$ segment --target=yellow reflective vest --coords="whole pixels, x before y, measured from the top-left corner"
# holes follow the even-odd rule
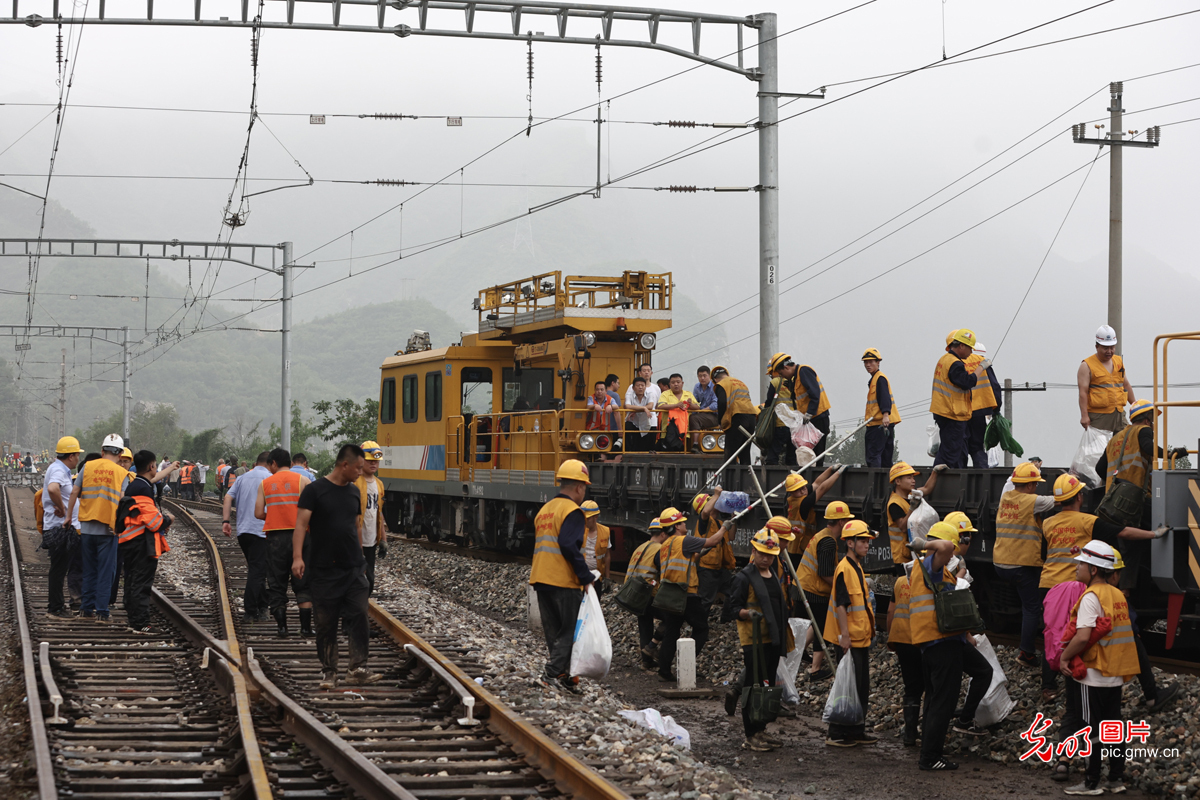
[[[1106,477],[1106,491],[1111,488],[1114,479],[1122,479],[1143,487],[1148,498],[1151,490],[1146,479],[1149,466],[1142,453],[1140,445],[1140,430],[1149,426],[1145,422],[1131,425],[1110,440],[1106,450],[1108,469]]]
[[[653,584],[653,593],[657,594],[659,571],[654,565],[654,557],[661,549],[662,543],[650,540],[637,547],[630,558],[625,580],[627,582],[635,575],[640,576],[649,583]]]
[[[1002,495],[996,518],[996,537],[993,554],[993,562],[998,565],[1039,567],[1043,565],[1042,553],[1043,529],[1034,512],[1037,495],[1023,493],[1013,490]]]
[[[802,413],[806,413],[810,398],[808,393],[799,378],[799,372],[803,369],[813,369],[808,364],[798,365],[794,381],[796,395],[793,407]],[[816,378],[820,395],[818,399],[818,407],[815,416],[823,413],[829,410],[831,406],[819,376],[813,371]]]
[[[579,506],[569,498],[562,496],[557,496],[545,504],[535,517],[535,546],[529,584],[545,584],[563,588],[582,589],[581,585],[571,565],[562,554],[558,541],[558,536],[563,523],[570,514],[579,510]]]
[[[824,527],[819,523],[815,502],[807,516],[801,517],[800,506],[805,498],[794,498],[790,496],[787,498],[788,508],[787,518],[793,522],[793,529],[794,539],[785,543],[787,551],[792,554],[802,554],[813,537]]]
[[[1043,532],[1047,545],[1047,554],[1038,587],[1048,589],[1070,580],[1074,580],[1076,564],[1074,557],[1073,548],[1081,548],[1093,539],[1092,533],[1097,517],[1093,515],[1075,511],[1064,511],[1047,519],[1043,524]]]
[[[1105,677],[1120,677],[1127,681],[1140,673],[1140,668],[1133,630],[1126,599],[1120,590],[1106,583],[1098,582],[1089,586],[1071,610],[1071,620],[1077,623],[1078,611],[1084,597],[1089,593],[1095,594],[1100,601],[1104,616],[1112,621],[1112,630],[1080,654],[1081,659],[1089,668],[1098,670]]]
[[[683,541],[685,536],[675,535],[668,539],[663,545],[659,552],[661,582],[686,583],[689,595],[698,595],[698,577],[694,558],[683,554]]]
[[[956,362],[963,361],[953,354],[948,352],[939,359],[936,366],[932,387],[932,397],[930,410],[933,414],[958,421],[965,421],[971,419],[972,407],[971,390],[959,388],[950,381],[949,374],[950,367]]]
[[[1093,414],[1104,414],[1125,408],[1127,398],[1124,386],[1126,378],[1122,356],[1114,355],[1112,361],[1113,368],[1111,372],[1104,368],[1098,356],[1094,354],[1083,361],[1088,366],[1090,373],[1090,380],[1088,392],[1088,413]]]
[[[1001,388],[992,384],[989,372],[986,371],[979,377],[975,388],[971,391],[973,411],[997,408],[999,404],[996,398]],[[963,361],[968,372],[974,372],[985,358],[977,354],[973,354]]]
[[[888,637],[889,644],[912,644],[910,626],[910,592],[909,577],[900,575],[896,580],[893,586],[893,597],[896,606],[892,615],[892,622]]]
[[[745,383],[731,377],[727,376],[716,383],[724,390],[726,397],[726,408],[725,413],[720,423],[720,427],[726,430],[730,428],[733,416],[741,414],[756,415],[758,410],[751,400],[750,392]]]
[[[926,573],[922,563],[919,559],[914,565],[909,582],[909,623],[911,643],[916,646],[948,637],[937,626],[934,592],[926,582]],[[956,580],[947,568],[943,567],[941,579],[943,586],[954,587]]]
[[[718,544],[701,555],[698,564],[701,568],[717,570],[735,569],[737,565],[730,542],[735,531],[731,530]],[[703,518],[697,521],[696,535],[706,539],[716,533],[721,528],[721,522],[711,515],[708,520],[707,533],[702,534],[701,529],[704,524]]]
[[[797,573],[803,590],[807,593],[828,597],[832,590],[832,585],[818,575],[817,548],[821,541],[827,538],[833,538],[833,534],[826,528],[812,538],[806,547]]]
[[[894,564],[907,564],[911,559],[911,552],[907,543],[907,526],[901,528],[897,522],[892,519],[887,507],[894,504],[903,509],[906,518],[911,509],[909,501],[894,491],[890,496],[885,508],[888,524],[889,541]]]
[[[754,633],[753,622],[749,620],[742,620],[739,615],[736,621],[739,641],[742,646],[754,645],[753,631]],[[783,650],[785,654],[795,649],[795,639],[790,624],[785,620],[779,620],[780,624],[784,633],[785,643]],[[749,584],[746,605],[746,609],[752,612],[762,613],[762,607],[752,584]],[[774,642],[765,619],[760,622],[760,642],[766,644]],[[786,591],[781,583],[781,591],[786,598]],[[779,580],[774,578],[764,580]]]
[[[867,424],[868,428],[882,425],[883,419],[883,414],[879,407],[876,393],[878,380],[882,377],[886,378],[885,374],[878,370],[870,379],[865,412],[866,419],[870,420]],[[892,400],[892,406],[889,412],[890,424],[897,424],[902,421],[898,409],[898,405],[890,380],[888,385]]]
[[[104,458],[99,458],[88,462],[83,466],[81,488],[79,498],[79,518],[81,522],[90,521],[104,524],[110,528],[114,527],[117,509],[129,472],[117,463]]]
[[[847,611],[847,619],[852,648],[866,648],[870,646],[875,627],[874,609],[870,607],[868,591],[860,568],[856,569],[856,565],[850,557],[846,557],[837,566],[834,576],[835,585],[839,574],[843,579],[851,601]],[[826,641],[834,643],[839,642],[840,626],[836,611],[835,598],[831,598],[823,632]]]

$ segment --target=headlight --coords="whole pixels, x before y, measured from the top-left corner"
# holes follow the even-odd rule
[[[595,437],[590,434],[581,434],[577,442],[579,450],[592,450],[595,446]]]
[[[646,350],[654,349],[656,342],[656,336],[652,333],[644,333],[639,338],[639,342],[641,347]]]
[[[601,434],[596,437],[595,443],[598,450],[608,450],[611,445],[611,438],[607,435]]]
[[[596,341],[596,337],[595,333],[591,332],[584,332],[582,335],[585,345],[590,348],[595,345]]]
[[[717,445],[720,449],[724,450],[726,445],[726,434],[720,434],[717,439]]]
[[[705,451],[712,451],[717,445],[717,437],[711,434],[705,434],[701,440],[701,449]]]

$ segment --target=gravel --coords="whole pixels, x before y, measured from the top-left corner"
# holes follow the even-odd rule
[[[535,678],[544,660],[544,641],[527,633],[526,585],[530,568],[526,565],[488,563],[399,543],[390,550],[381,585],[401,604],[410,602],[443,630],[461,629],[466,637],[485,643],[498,664],[495,679],[508,694],[505,698],[529,718],[542,724],[553,738],[592,757],[611,758],[618,743],[628,751],[622,739],[640,732],[615,714],[624,705],[614,687],[586,681],[586,712],[577,700],[548,692]],[[1147,717],[1139,706],[1143,698],[1136,680],[1125,689],[1124,716],[1133,720],[1147,719],[1153,732],[1146,745],[1134,744],[1129,747],[1159,748],[1157,755],[1139,755],[1126,765],[1130,785],[1153,795],[1175,798],[1200,798],[1200,773],[1195,766],[1200,755],[1200,677],[1165,675],[1155,668],[1159,686],[1178,681],[1182,691],[1177,700],[1160,713]],[[977,739],[950,732],[946,753],[965,753],[1047,776],[1051,767],[1035,760],[1018,761],[1030,745],[1020,738],[1039,711],[1054,720],[1063,717],[1064,695],[1052,704],[1041,703],[1040,673],[1016,664],[1017,648],[995,645],[996,654],[1009,680],[1008,693],[1017,703],[1009,717],[992,729],[990,736]],[[898,736],[902,725],[902,684],[895,658],[883,645],[874,647],[871,656],[872,685],[868,721],[880,736]],[[698,659],[698,668],[717,687],[735,679],[743,666],[734,625],[722,625],[713,618],[708,646]],[[635,618],[616,605],[610,592],[602,601],[615,652],[636,650],[637,634]],[[819,717],[829,691],[829,681],[814,685],[801,681],[799,714]],[[500,625],[465,614],[447,614],[445,602],[411,587],[412,580],[459,602]],[[641,777],[665,796],[678,789],[663,782],[665,777],[651,771]],[[662,745],[682,759],[690,759],[686,751]],[[696,776],[697,787],[707,779]],[[1082,770],[1082,758],[1074,766]],[[1057,725],[1050,732],[1056,739]]]

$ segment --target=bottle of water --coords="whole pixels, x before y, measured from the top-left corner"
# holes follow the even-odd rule
[[[540,432],[540,418],[535,418],[534,425],[534,432]]]

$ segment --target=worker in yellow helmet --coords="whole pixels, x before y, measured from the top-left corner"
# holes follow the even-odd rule
[[[51,617],[73,618],[74,614],[68,607],[63,588],[70,567],[79,568],[80,540],[67,509],[73,485],[72,473],[82,457],[83,451],[76,437],[64,436],[58,440],[56,447],[56,459],[45,469],[41,494],[43,507],[42,526],[42,546],[49,553],[50,561],[47,611]]]
[[[655,517],[648,526],[649,540],[634,550],[630,557],[625,579],[627,583],[633,576],[639,576],[653,586],[653,591],[657,593],[659,572],[654,565],[654,558],[668,536],[659,520]],[[638,616],[639,649],[642,669],[649,671],[657,669],[657,656],[659,643],[655,638],[655,621],[659,615],[658,610],[649,604],[642,614]]]
[[[575,629],[584,589],[596,579],[588,567],[582,551],[586,518],[580,506],[584,501],[590,481],[587,465],[576,459],[568,459],[561,464],[556,473],[560,488],[559,493],[541,508],[535,518],[535,546],[529,582],[537,592],[538,604],[549,656],[545,666],[544,680],[554,682],[572,693],[581,694],[577,678],[568,674]]]
[[[827,505],[824,514],[826,527],[810,540],[796,569],[802,589],[812,612],[814,625],[822,624],[828,611],[834,576],[838,562],[837,545],[845,526],[855,518],[844,501],[833,501]],[[814,647],[811,669],[806,674],[810,681],[824,680],[832,675],[832,669],[824,664],[824,651]],[[809,646],[815,639],[815,628],[810,627],[804,647]]]
[[[757,410],[751,398],[750,390],[745,383],[731,376],[726,366],[718,365],[713,367],[711,375],[718,404],[718,413],[720,420],[720,426],[726,433],[725,453],[736,453],[746,440],[746,435],[742,429],[753,435],[755,427]],[[737,457],[736,463],[749,466],[752,462],[750,448],[741,449]]]
[[[932,388],[931,410],[940,435],[940,445],[933,464],[946,464],[952,468],[967,468],[967,424],[972,414],[972,391],[991,363],[988,359],[982,360],[973,372],[967,369],[965,361],[972,353],[976,340],[974,332],[965,328],[954,332],[944,354],[936,365]]]
[[[868,586],[862,566],[865,561],[874,534],[863,520],[852,520],[844,526],[840,537],[847,546],[846,557],[838,564],[833,577],[833,592],[824,625],[823,635],[826,641],[837,645],[841,658],[852,658],[857,694],[863,713],[862,721],[855,723],[829,723],[827,745],[842,747],[876,744],[877,738],[867,733],[865,726],[870,687],[869,654],[875,631],[875,613],[870,601],[872,593]]]
[[[771,358],[767,372],[771,379],[763,409],[773,409],[773,400],[800,413],[806,422],[810,422],[825,435],[812,450],[819,457],[825,451],[830,424],[829,410],[831,406],[822,384],[814,369],[806,364],[797,365],[788,354],[780,352]],[[778,416],[775,421],[775,436],[764,463],[796,466],[795,447],[791,440],[790,431]],[[824,462],[818,457],[817,465]]]
[[[785,480],[784,489],[786,494],[787,508],[786,517],[793,522],[794,539],[785,541],[783,546],[794,556],[793,561],[797,565],[809,541],[825,527],[818,522],[818,512],[817,505],[824,495],[829,491],[845,469],[845,464],[835,467],[829,467],[810,484],[800,473],[789,474]]]
[[[714,547],[703,554],[697,563],[699,596],[706,609],[710,608],[719,594],[724,596],[737,565],[731,545],[735,534],[734,527],[728,527],[724,538]],[[693,499],[692,508],[699,516],[695,531],[696,536],[706,538],[722,529],[722,523],[730,516],[716,510],[715,505],[722,492],[722,487],[715,485],[710,493],[700,493]]]
[[[1029,461],[1016,466],[1011,478],[1013,489],[1002,494],[996,517],[996,536],[993,553],[993,562],[997,576],[1014,583],[1022,606],[1021,648],[1016,660],[1023,666],[1033,668],[1041,667],[1053,686],[1053,677],[1045,660],[1036,658],[1036,640],[1042,627],[1043,607],[1046,591],[1038,587],[1042,569],[1042,521],[1052,511],[1056,501],[1052,495],[1038,495],[1038,485],[1044,482],[1040,469]]]
[[[865,435],[866,462],[868,467],[887,468],[892,467],[895,448],[895,425],[901,422],[900,414],[894,403],[889,378],[880,370],[882,357],[878,348],[867,348],[862,357],[863,365],[869,375],[868,392],[866,404],[866,416],[868,420]]]
[[[968,423],[968,434],[967,453],[974,468],[983,469],[989,467],[987,452],[984,443],[986,428],[991,418],[1001,413],[1002,403],[1002,394],[1000,384],[990,364],[979,378],[971,393],[972,415]],[[987,350],[984,344],[977,341],[970,356],[964,361],[968,372],[974,372],[987,357]]]

